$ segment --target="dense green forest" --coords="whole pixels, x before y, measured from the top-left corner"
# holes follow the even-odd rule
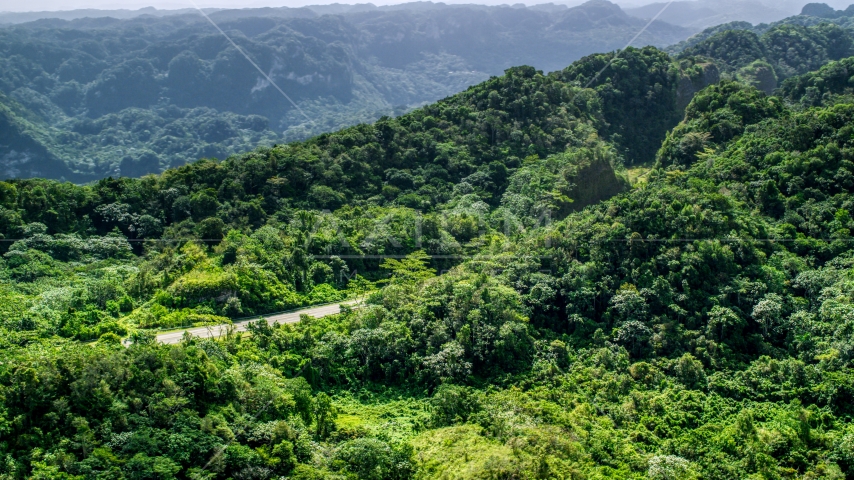
[[[532,65],[544,71],[559,70],[588,54],[622,48],[647,22],[624,13],[616,4],[597,0],[575,8],[456,6],[422,3],[379,8],[252,9],[215,11],[209,15],[300,108],[295,108],[241,53],[200,14],[178,11],[174,15],[146,16],[123,20],[110,18],[46,19],[0,28],[0,178],[40,177],[85,182],[118,175],[138,177],[205,158],[222,159],[266,145],[302,139],[388,116],[395,116],[456,93],[518,65]],[[638,45],[666,46],[688,37],[693,31],[656,21],[637,41]]]
[[[652,47],[587,57],[548,76],[531,67],[517,67],[452,97],[405,114],[296,142],[266,146],[219,162],[206,159],[143,178],[111,177],[83,186],[42,179],[0,181],[0,477],[11,479],[200,479],[648,478],[653,479],[840,479],[854,477],[854,291],[851,243],[854,232],[854,95],[850,81],[854,57],[808,65],[762,56],[773,69],[798,66],[771,96],[733,72],[743,53],[710,43],[676,59]],[[211,324],[345,299],[362,301],[339,315],[273,327],[262,321],[218,340],[187,338],[177,346],[156,343],[157,330]],[[840,29],[779,27],[814,42]],[[761,52],[774,51],[773,33],[756,39]]]
[[[3,251],[0,262],[3,360],[0,364],[0,467],[4,478],[440,478],[844,478],[854,473],[850,362],[852,161],[850,58],[786,81],[777,96],[767,96],[748,83],[726,80],[706,86],[710,65],[699,60],[675,60],[651,48],[627,51],[599,77],[593,77],[611,57],[596,55],[546,77],[532,68],[517,68],[456,96],[406,115],[217,161],[202,161],[141,179],[110,178],[86,187],[46,180],[0,181]],[[248,334],[165,346],[154,342],[154,329],[207,324],[347,298],[366,298],[364,305],[336,316],[271,327],[258,322]],[[630,186],[623,165],[628,158],[656,162],[644,179]],[[700,91],[686,107],[683,121],[668,133],[686,83]],[[637,104],[643,109],[654,122],[637,122]]]

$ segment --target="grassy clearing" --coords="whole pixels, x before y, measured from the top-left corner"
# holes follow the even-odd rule
[[[647,182],[649,173],[652,171],[652,164],[647,164],[637,165],[629,167],[626,171],[630,183],[633,187]]]
[[[427,431],[413,439],[413,444],[420,469],[418,479],[453,479],[490,478],[489,473],[513,471],[518,470],[517,460],[512,448],[484,436],[482,427],[474,425],[463,425]]]
[[[425,428],[429,421],[430,415],[426,400],[411,398],[387,398],[383,396],[379,398],[357,398],[348,391],[334,397],[334,402],[338,415],[335,421],[339,434],[346,437],[373,436],[379,437],[391,442],[402,442],[409,441]]]

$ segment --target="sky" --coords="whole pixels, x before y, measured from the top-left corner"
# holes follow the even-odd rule
[[[28,0],[24,2],[20,0],[0,0],[0,12],[54,11],[90,8],[105,9],[129,9],[134,10],[150,6],[160,9],[170,9],[193,8],[193,2],[189,0]],[[382,5],[404,3],[412,0],[193,0],[201,7],[230,8],[279,7],[299,7],[307,5],[313,5],[337,3],[353,4],[358,3],[372,3],[376,5]],[[536,4],[553,2],[566,4],[571,6],[582,4],[586,0],[433,0],[448,3],[472,3],[494,5],[518,3]],[[638,1],[643,4],[655,2],[640,0],[629,0],[629,2]]]
[[[192,8],[193,4],[190,0],[29,0],[25,2],[20,0],[0,0],[0,12],[51,11],[87,8],[110,9],[137,9],[150,6],[160,9]],[[290,7],[334,3],[373,3],[377,5],[404,3],[400,0],[194,0],[203,7],[238,8],[261,7],[279,7],[286,6]],[[441,0],[447,3],[473,3],[494,5],[518,3],[525,3],[531,5],[541,3],[561,3],[573,6],[582,3],[586,0]],[[662,0],[616,0],[615,2],[625,7],[638,6]],[[810,0],[826,3],[838,9],[844,8],[854,0]],[[785,0],[764,0],[770,4],[790,3]],[[790,0],[795,3],[804,4],[810,1]]]

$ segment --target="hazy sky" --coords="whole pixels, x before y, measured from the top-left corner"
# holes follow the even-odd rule
[[[79,9],[84,8],[113,9],[137,9],[150,6],[160,9],[192,8],[193,4],[190,0],[30,0],[26,1],[16,0],[0,0],[0,12],[50,11]],[[205,7],[236,8],[261,7],[298,7],[308,5],[339,3],[353,4],[358,3],[372,3],[376,5],[380,5],[404,3],[412,0],[193,0],[199,5]],[[448,3],[471,3],[495,5],[514,3],[536,4],[541,3],[563,3],[571,6],[582,4],[585,0],[433,0]],[[654,3],[654,0],[629,0],[623,3],[632,3],[637,2],[641,4]]]
[[[160,9],[192,8],[193,4],[188,0],[29,0],[25,2],[18,0],[0,0],[0,12],[50,11],[79,9],[84,8],[113,9],[137,9],[150,6]],[[359,3],[373,3],[377,5],[404,3],[400,0],[195,0],[198,5],[205,7],[236,8],[263,7],[297,7],[307,5],[338,3],[354,4]],[[492,4],[517,3],[517,0],[468,0],[464,1],[442,0],[446,3],[469,3]],[[557,3],[582,4],[583,0],[573,1]],[[548,3],[546,0],[533,3]]]
[[[25,1],[17,0],[0,0],[0,12],[5,11],[9,12],[69,10],[83,8],[116,9],[137,9],[149,6],[165,9],[188,8],[192,7],[192,3],[188,0],[29,0]],[[333,3],[373,3],[379,5],[403,3],[403,0],[195,0],[199,5],[208,7],[240,8],[269,6],[274,7],[288,6],[293,7]],[[446,3],[467,3],[490,4],[526,3],[530,5],[549,2],[575,5],[582,4],[586,0],[442,0]],[[764,0],[768,4],[795,3],[799,5],[805,4],[811,1],[821,1],[837,8],[844,8],[854,0],[806,0],[802,1],[794,0]],[[617,0],[614,2],[626,6],[634,6],[652,3],[661,0]]]

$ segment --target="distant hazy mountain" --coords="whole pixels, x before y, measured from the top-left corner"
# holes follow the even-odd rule
[[[811,3],[804,6],[800,15],[804,15],[822,18],[833,19],[845,17],[849,17],[854,15],[854,5],[850,5],[846,10],[836,10],[830,6],[824,3]]]
[[[746,21],[754,24],[775,22],[798,12],[779,4],[765,4],[757,0],[698,0],[696,1],[678,1],[668,6],[658,19],[676,25],[701,30],[712,26],[735,21]],[[626,13],[641,18],[654,18],[668,2],[659,2],[636,8],[626,8]]]
[[[139,175],[207,156],[220,158],[265,144],[300,138],[396,114],[463,90],[515,65],[531,65],[546,72],[561,69],[587,54],[623,48],[646,23],[604,0],[595,0],[580,6],[492,7],[424,2],[379,8],[371,5],[217,10],[209,14],[275,83],[300,105],[301,113],[198,13],[181,12],[171,15],[143,15],[124,20],[113,18],[43,19],[0,29],[0,104],[6,104],[6,132],[0,138],[0,177],[31,176],[61,177],[81,181],[116,174]],[[635,42],[635,46],[667,46],[689,37],[692,30],[657,21]]]
[[[146,15],[158,17],[193,12],[193,8],[178,10],[160,10],[150,7],[134,10],[123,9],[113,10],[89,9],[79,9],[60,11],[7,12],[0,12],[0,24],[16,24],[30,22],[42,19],[49,18],[68,20],[73,20],[83,18],[94,18],[109,17],[119,19],[127,19],[134,18]]]

